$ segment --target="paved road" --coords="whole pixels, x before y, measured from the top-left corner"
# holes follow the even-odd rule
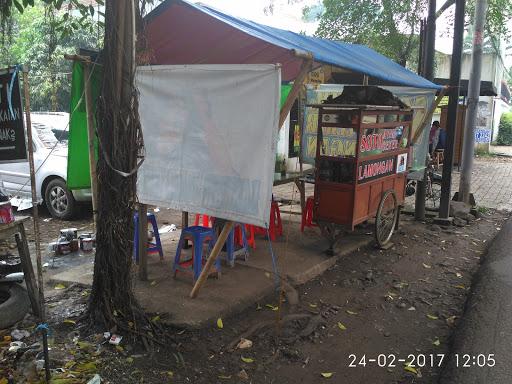
[[[440,384],[510,384],[512,379],[512,354],[510,349],[512,345],[512,280],[512,255],[511,251],[512,224],[509,220],[490,246],[486,257],[472,284],[472,292],[466,304],[466,311],[455,333],[453,346],[449,361],[440,379]],[[495,361],[495,366],[490,366],[493,362],[489,359],[490,353]],[[463,366],[468,358],[469,367]],[[459,355],[458,366],[455,354]],[[485,365],[480,368],[479,363]],[[463,357],[467,353],[469,357]]]
[[[482,159],[475,159],[474,168],[472,175],[472,192],[474,193],[477,205],[489,208],[512,211],[512,158],[484,158]],[[454,167],[452,192],[458,191],[460,172]]]

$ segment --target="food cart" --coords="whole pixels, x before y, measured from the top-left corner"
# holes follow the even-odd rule
[[[410,158],[411,129],[413,110],[389,106],[357,105],[316,104],[311,106],[318,109],[317,147],[316,152],[316,166],[313,216],[325,237],[329,240],[331,253],[335,243],[347,228],[352,230],[357,225],[375,217],[375,239],[380,247],[388,246],[394,230],[398,224],[400,207],[404,204],[407,171]],[[340,145],[327,144],[324,140],[324,135],[335,141],[338,135]],[[347,143],[347,134],[351,139]]]

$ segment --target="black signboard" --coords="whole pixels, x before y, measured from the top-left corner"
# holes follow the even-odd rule
[[[362,184],[363,183],[382,177],[389,175],[394,174],[396,169],[396,156],[392,156],[363,162],[360,163],[358,169],[358,183]]]
[[[27,157],[22,102],[20,93],[19,78],[19,73],[16,73],[12,70],[0,70],[0,163],[5,162],[25,161]]]

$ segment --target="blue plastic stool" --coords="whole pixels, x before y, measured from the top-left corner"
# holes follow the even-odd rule
[[[175,277],[178,270],[183,271],[192,271],[194,282],[198,279],[202,269],[203,261],[207,258],[205,254],[203,257],[203,246],[205,242],[208,242],[208,254],[211,249],[216,239],[215,231],[211,228],[200,226],[191,226],[183,229],[180,238],[176,252],[173,267],[173,272]],[[192,259],[181,261],[181,254],[185,240],[189,240],[193,243],[192,254]],[[221,267],[219,257],[215,262],[215,266],[218,276],[220,276]]]
[[[163,251],[159,234],[159,232],[156,220],[156,216],[152,213],[147,212],[147,219],[148,223],[151,223],[153,230],[155,238],[155,243],[151,242],[148,247],[148,252],[154,252],[158,251],[159,255],[160,255],[160,259],[163,259]],[[134,236],[134,254],[135,262],[138,263],[139,261],[139,244],[138,229],[139,223],[137,210],[134,214],[134,223],[135,227]]]
[[[245,229],[245,225],[240,223],[235,223],[227,238],[226,243],[224,249],[226,253],[226,260],[228,264],[232,267],[234,267],[236,259],[240,256],[245,261],[247,261],[249,256],[249,249]],[[238,250],[235,243],[235,234],[236,228],[240,228],[242,237],[242,245]]]

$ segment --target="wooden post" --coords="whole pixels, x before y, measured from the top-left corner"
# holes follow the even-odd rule
[[[193,288],[190,294],[190,298],[196,298],[202,286],[205,282],[210,272],[211,268],[218,257],[225,243],[228,236],[234,225],[234,223],[228,220],[225,224],[210,254],[207,261],[202,270],[200,275]]]
[[[139,270],[139,276],[140,280],[145,281],[148,279],[147,272],[147,247],[148,241],[147,218],[147,205],[143,204],[139,204],[138,211],[138,238]]]
[[[15,234],[15,238],[21,262],[25,280],[25,282],[31,303],[31,305],[34,315],[38,317],[40,316],[40,304],[37,297],[37,286],[35,276],[29,251],[27,239],[23,223],[19,223],[19,233]]]
[[[183,229],[189,226],[189,213],[185,211],[182,211],[182,229]],[[184,240],[183,248],[186,249],[190,248],[190,246],[188,240]]]
[[[25,66],[23,69],[23,79],[24,97],[26,121],[28,153],[30,173],[31,190],[33,210],[33,216],[35,243],[37,269],[38,279],[39,301],[39,317],[42,324],[46,321],[44,302],[44,288],[41,253],[40,242],[40,234],[39,223],[38,206],[35,177],[35,171],[33,151],[33,143],[31,122],[30,109],[30,98],[29,89],[28,70]],[[51,378],[49,366],[47,333],[43,329],[43,346],[45,361],[45,377],[47,382],[49,382]]]
[[[96,162],[94,142],[95,134],[92,104],[93,106],[91,86],[90,87],[91,72],[90,63],[86,61],[82,61],[84,77],[85,105],[86,108],[87,124],[88,148],[89,156],[90,178],[92,195],[93,219],[94,231],[96,231],[97,225],[97,198],[98,194],[97,183]]]
[[[288,114],[290,111],[299,93],[302,86],[307,75],[311,69],[313,61],[312,57],[304,59],[302,64],[301,69],[298,75],[294,81],[292,88],[289,93],[286,100],[281,109],[280,114],[279,121],[278,130],[280,130],[284,123]]]

